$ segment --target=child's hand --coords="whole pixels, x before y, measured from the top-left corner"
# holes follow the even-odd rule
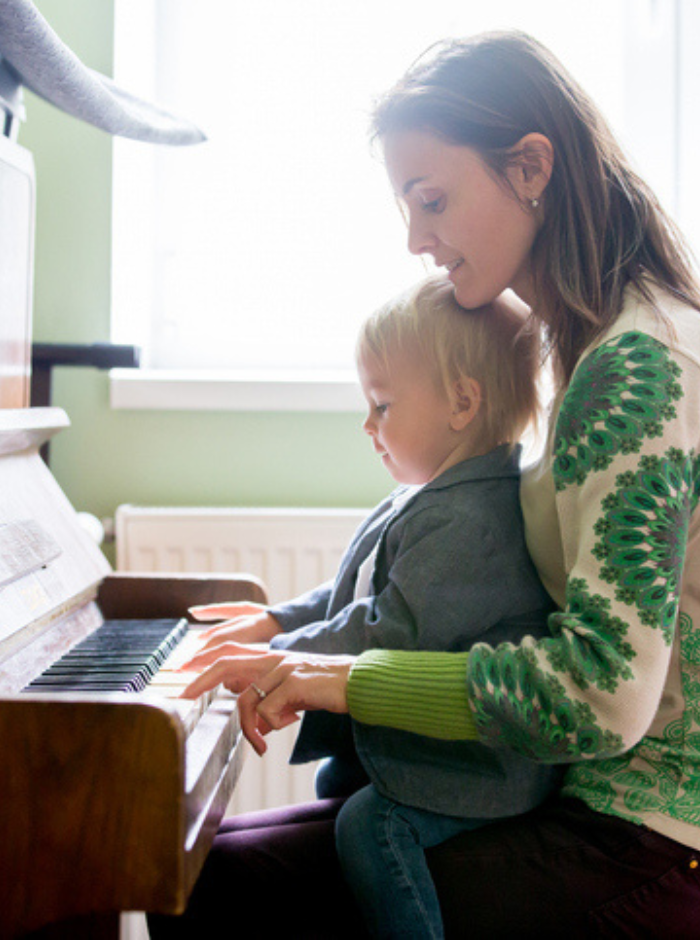
[[[206,631],[201,635],[204,641],[203,650],[218,646],[225,642],[252,643],[266,643],[274,636],[282,631],[278,621],[268,613],[267,608],[262,605],[251,603],[225,603],[190,608],[189,613],[195,619],[202,621],[226,619],[228,621]]]
[[[212,639],[209,644],[200,648],[197,653],[179,667],[179,671],[188,672],[200,672],[221,660],[230,661],[238,657],[255,657],[268,652],[269,648],[267,644],[244,644],[229,640],[217,643]]]
[[[196,620],[203,621],[226,620],[263,612],[267,609],[264,605],[250,602],[228,602],[223,603],[204,605],[189,608],[189,612]]]

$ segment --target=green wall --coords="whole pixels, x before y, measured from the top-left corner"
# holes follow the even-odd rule
[[[103,517],[112,515],[120,503],[187,505],[369,506],[378,500],[392,485],[360,429],[361,415],[210,412],[112,411],[109,407],[107,374],[90,369],[55,369],[53,403],[67,410],[73,425],[52,443],[51,467],[75,507]],[[68,116],[26,92],[27,116],[18,141],[34,153],[38,194],[34,317],[34,337],[37,341],[87,343],[109,341],[110,288],[111,137]],[[37,6],[58,34],[88,66],[111,75],[113,3],[109,0],[39,0]]]

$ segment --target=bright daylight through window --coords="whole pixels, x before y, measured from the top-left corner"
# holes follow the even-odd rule
[[[175,370],[304,370],[320,376],[337,369],[351,370],[356,325],[379,303],[425,274],[424,264],[407,253],[405,232],[378,155],[369,145],[367,125],[373,102],[427,46],[442,37],[507,26],[526,29],[551,47],[601,106],[633,158],[672,212],[677,212],[677,127],[675,51],[678,5],[670,0],[590,0],[576,5],[555,0],[492,0],[487,5],[463,0],[435,0],[429,5],[385,0],[116,0],[116,78],[121,84],[157,100],[203,127],[208,142],[189,148],[160,148],[123,140],[115,140],[113,311],[115,341],[141,344],[147,368]]]

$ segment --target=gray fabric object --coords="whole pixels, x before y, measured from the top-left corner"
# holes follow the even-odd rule
[[[175,145],[187,145],[201,142],[207,138],[199,128],[154,104],[139,98],[120,88],[109,78],[87,67],[61,40],[29,0],[0,0],[0,55],[18,82],[58,108],[111,134],[152,143]],[[3,98],[7,101],[9,89],[5,88]]]

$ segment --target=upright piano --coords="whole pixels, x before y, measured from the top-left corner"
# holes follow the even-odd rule
[[[142,690],[103,690],[104,664],[91,665],[101,682],[78,680],[74,688],[54,684],[56,675],[76,667],[63,665],[97,637],[134,629],[139,637],[154,620],[160,630],[190,640],[196,631],[179,621],[189,605],[225,599],[265,601],[263,586],[253,577],[131,575],[112,573],[100,549],[80,525],[79,518],[39,454],[39,447],[69,422],[62,410],[54,408],[0,408],[0,939],[24,936],[72,938],[118,937],[118,911],[181,912],[202,865],[239,773],[242,752],[235,697],[224,690],[194,704],[173,696],[167,676],[181,646],[163,654],[164,663]]]

